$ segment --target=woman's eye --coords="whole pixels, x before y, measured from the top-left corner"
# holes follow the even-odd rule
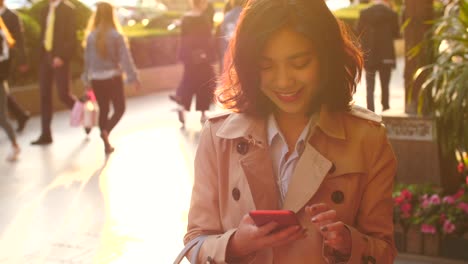
[[[307,66],[308,66],[311,61],[311,59],[310,58],[307,58],[303,59],[297,59],[292,61],[292,66],[297,69],[301,69],[306,67]]]
[[[264,70],[268,70],[272,68],[272,64],[270,63],[260,63],[260,69],[264,71]]]

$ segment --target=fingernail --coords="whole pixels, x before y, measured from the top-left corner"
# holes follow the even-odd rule
[[[318,222],[316,221],[318,220],[314,217],[310,220],[314,223]]]
[[[321,230],[322,232],[326,232],[328,230],[327,226],[323,226],[322,228],[321,226]]]

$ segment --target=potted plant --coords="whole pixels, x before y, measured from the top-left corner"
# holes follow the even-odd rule
[[[415,75],[415,79],[424,78],[419,99],[418,113],[434,116],[437,126],[437,135],[442,157],[442,171],[446,173],[453,170],[455,162],[455,157],[454,153],[458,150],[468,150],[468,30],[468,2],[464,0],[450,0],[446,6],[444,14],[434,22],[431,32],[429,41],[433,47],[434,62],[419,69]]]
[[[395,237],[396,246],[398,250],[410,253],[419,254],[423,253],[422,235],[417,224],[416,212],[420,211],[420,196],[424,193],[430,193],[434,192],[434,187],[430,185],[410,184],[406,185],[401,183],[396,185],[393,193],[394,211]]]
[[[415,206],[417,203],[417,195],[414,195],[412,191],[406,186],[400,184],[396,186],[396,187],[392,195],[394,204],[393,223],[394,221],[394,235],[395,243],[398,251],[406,251],[406,235],[410,227]]]
[[[441,189],[433,189],[426,192],[419,197],[419,205],[413,216],[413,223],[418,226],[420,231],[422,235],[422,253],[426,255],[430,255],[435,256],[439,255],[440,249],[440,244],[441,238],[440,233],[442,226],[445,217],[441,213],[441,207],[442,201],[440,197]]]
[[[441,249],[441,254],[446,257],[468,260],[468,253],[466,250],[468,247],[468,229],[468,185],[464,184],[454,195],[445,196],[442,200],[441,212],[444,217],[444,221],[441,230],[443,238],[443,241]]]

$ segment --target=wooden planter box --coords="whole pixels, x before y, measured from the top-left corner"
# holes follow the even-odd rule
[[[405,242],[406,246],[405,250],[407,253],[416,254],[422,254],[423,252],[423,237],[418,227],[414,226],[411,226],[408,230],[405,237]]]
[[[464,260],[468,261],[468,233],[461,237],[449,236],[445,236],[441,244],[440,252],[442,257],[455,259]]]
[[[403,228],[400,224],[395,224],[394,227],[394,237],[395,245],[399,253],[400,252],[405,252],[405,232]]]
[[[442,240],[440,235],[438,234],[424,234],[422,235],[423,239],[423,255],[432,256],[440,256],[441,252],[440,253],[441,249]]]

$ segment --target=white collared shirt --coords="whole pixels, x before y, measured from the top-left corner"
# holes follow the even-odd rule
[[[268,117],[267,128],[267,134],[270,154],[273,165],[273,170],[277,180],[277,184],[280,194],[280,207],[282,207],[284,201],[287,193],[289,184],[297,163],[305,148],[306,141],[310,132],[312,132],[316,124],[316,115],[312,116],[297,140],[294,151],[286,159],[286,156],[289,151],[287,143],[283,135],[279,129],[275,118],[273,114]]]

